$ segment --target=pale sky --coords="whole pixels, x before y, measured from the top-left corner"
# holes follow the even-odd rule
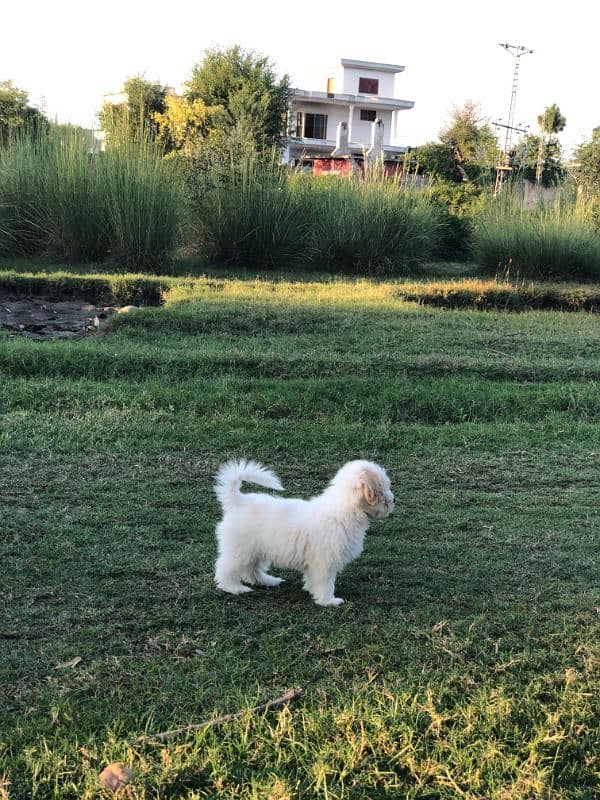
[[[521,56],[515,123],[529,126],[537,133],[536,116],[556,101],[568,123],[560,137],[566,152],[591,135],[592,129],[600,124],[600,3],[596,0],[525,0],[496,3],[471,0],[414,0],[410,2],[331,2],[266,0],[217,2],[173,0],[103,0],[88,3],[69,0],[1,0],[0,80],[8,79],[29,92],[31,103],[44,102],[48,116],[92,128],[104,92],[119,92],[126,77],[137,74],[180,89],[207,47],[228,47],[236,43],[269,56],[280,74],[288,73],[295,87],[325,91],[327,77],[336,73],[341,57],[405,65],[406,69],[399,78],[397,96],[415,102],[414,109],[402,112],[402,145],[416,145],[435,139],[454,108],[469,100],[478,102],[486,119],[506,121],[515,60],[499,46],[500,42],[532,48],[534,54]]]

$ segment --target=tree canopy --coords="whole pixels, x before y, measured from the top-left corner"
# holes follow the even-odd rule
[[[577,165],[575,172],[577,178],[581,183],[598,188],[600,188],[600,125],[592,130],[592,136],[590,140],[579,145],[574,152],[574,157]]]
[[[9,80],[0,81],[0,145],[6,145],[11,136],[19,132],[30,132],[34,133],[47,126],[47,119],[38,109],[28,104],[28,93],[24,90],[17,87]]]
[[[226,50],[212,49],[206,51],[202,62],[194,67],[185,92],[186,99],[191,102],[201,100],[209,107],[221,106],[227,114],[219,120],[222,127],[245,131],[248,137],[260,148],[279,146],[287,133],[287,115],[288,101],[292,92],[288,75],[278,78],[273,66],[268,58],[253,51],[247,51],[236,45]]]
[[[212,139],[215,132],[224,119],[225,113],[222,106],[207,106],[204,101],[200,99],[190,100],[184,97],[170,96],[166,98],[166,107],[164,112],[154,114],[154,120],[158,127],[158,140],[163,143],[166,151],[176,151],[185,156],[197,155],[200,150],[206,146],[208,140]]]
[[[558,105],[555,103],[546,108],[542,114],[537,117],[538,124],[543,134],[548,134],[555,135],[560,132],[563,131],[566,126],[566,119],[561,113]]]
[[[426,173],[454,182],[463,182],[483,180],[489,175],[497,160],[498,146],[497,139],[491,128],[484,120],[476,103],[469,101],[463,107],[454,109],[447,124],[439,133],[439,142],[431,142],[416,149],[414,157]]]
[[[439,138],[442,143],[451,146],[454,150],[457,163],[462,164],[471,178],[478,177],[479,173],[493,168],[497,160],[498,146],[497,139],[492,129],[485,121],[482,115],[478,104],[472,101],[468,101],[460,108],[455,108],[451,115],[448,125],[440,131]]]
[[[158,126],[154,115],[164,113],[166,109],[167,88],[156,82],[148,81],[142,74],[129,77],[124,83],[123,92],[128,98],[120,104],[104,103],[99,115],[102,126],[109,136],[119,133],[134,138],[143,133],[155,139],[158,134]]]
[[[545,186],[557,185],[565,175],[565,171],[562,165],[562,153],[559,141],[556,137],[550,137],[545,141],[539,136],[531,134],[527,136],[517,144],[514,156],[514,163],[517,175],[533,183],[536,179],[538,161],[542,152],[541,177],[541,183]],[[544,147],[540,151],[540,141]]]

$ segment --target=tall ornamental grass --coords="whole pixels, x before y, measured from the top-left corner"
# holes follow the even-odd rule
[[[107,150],[103,157],[101,190],[105,198],[105,211],[111,257],[126,267],[155,269],[172,256],[175,249],[182,240],[182,231],[187,208],[187,201],[183,178],[175,162],[164,158],[161,149],[145,139],[134,141],[125,138]]]
[[[300,215],[306,220],[308,233],[306,260],[315,268],[360,274],[401,274],[432,258],[444,227],[441,213],[424,192],[407,188],[395,179],[376,176],[311,178],[299,175],[293,179],[292,185]]]
[[[206,257],[219,263],[265,269],[287,267],[297,259],[305,244],[305,222],[299,218],[289,186],[288,173],[277,164],[275,158],[260,158],[253,156],[243,156],[238,162],[231,162],[228,170],[207,176],[203,191],[197,194],[195,213],[195,227],[198,246]]]
[[[209,182],[196,201],[196,226],[200,248],[211,253],[213,260],[222,263],[262,268],[294,266],[309,269],[369,274],[395,274],[403,272],[430,258],[437,248],[443,224],[441,212],[431,203],[425,193],[406,189],[398,181],[376,177],[357,178],[313,177],[300,174],[290,174],[272,162],[248,157],[234,165],[211,186]]]
[[[182,179],[174,167],[151,142],[142,139],[135,142],[124,139],[113,142],[106,153],[89,154],[86,140],[77,133],[59,131],[33,138],[22,138],[13,142],[0,155],[0,250],[6,255],[31,255],[46,254],[68,260],[87,261],[115,260],[127,268],[152,269],[170,256],[179,240],[182,219],[185,211],[185,198]]]
[[[474,254],[475,261],[485,266],[502,270],[509,269],[526,277],[539,278],[579,278],[596,280],[600,278],[600,238],[578,204],[560,197],[555,203],[528,210],[510,200],[490,201],[484,211],[475,219]]]

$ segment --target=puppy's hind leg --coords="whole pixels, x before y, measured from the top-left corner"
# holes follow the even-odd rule
[[[270,587],[277,586],[284,582],[284,579],[270,575],[268,571],[271,565],[270,562],[260,562],[254,570],[255,581],[259,584]]]

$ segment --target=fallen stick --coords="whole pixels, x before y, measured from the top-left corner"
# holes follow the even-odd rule
[[[248,713],[256,714],[280,707],[286,704],[302,697],[304,693],[302,689],[292,689],[285,692],[281,697],[266,702],[252,708],[233,713],[223,715],[203,722],[164,732],[142,736],[128,741],[128,744],[139,744],[156,741],[164,741],[168,739],[177,737],[192,731],[196,731],[216,726],[241,718]]]

